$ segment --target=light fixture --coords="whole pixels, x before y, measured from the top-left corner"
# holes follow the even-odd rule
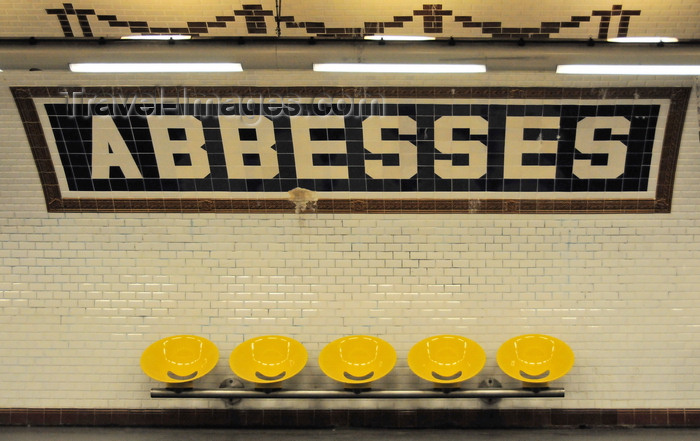
[[[317,72],[337,72],[360,73],[482,73],[487,71],[485,65],[471,64],[399,64],[377,63],[321,63],[313,65],[313,70]]]
[[[700,65],[558,65],[556,72],[559,74],[576,74],[609,75],[700,75]]]
[[[429,36],[412,36],[390,35],[369,35],[364,37],[365,40],[380,41],[382,40],[387,41],[426,41],[435,40],[435,37]]]
[[[165,34],[161,34],[157,35],[130,35],[119,37],[123,40],[167,40],[165,41],[174,40],[187,40],[191,39],[191,35],[187,35],[175,34],[171,35]]]
[[[240,63],[71,63],[69,65],[71,72],[90,73],[107,73],[168,72],[240,72],[243,70]]]
[[[608,42],[621,43],[677,43],[678,39],[674,37],[669,37],[651,36],[649,37],[616,37],[607,39]]]

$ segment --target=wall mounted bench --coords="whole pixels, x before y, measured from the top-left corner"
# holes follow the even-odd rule
[[[440,335],[429,337],[415,344],[408,353],[408,366],[415,375],[433,384],[433,390],[384,390],[372,389],[371,384],[390,373],[396,362],[396,350],[387,342],[375,336],[357,335],[342,337],[326,345],[319,354],[319,366],[326,376],[345,386],[339,390],[287,390],[282,388],[282,383],[302,371],[308,359],[307,351],[300,342],[286,336],[263,336],[250,339],[238,345],[229,356],[229,366],[240,379],[255,384],[254,389],[245,390],[242,381],[229,379],[222,382],[219,389],[194,389],[193,382],[210,372],[218,362],[219,353],[215,344],[202,337],[187,335],[171,336],[153,343],[142,353],[141,364],[143,371],[153,379],[166,383],[167,387],[151,389],[151,398],[215,398],[227,400],[232,404],[243,399],[418,399],[479,398],[490,403],[502,398],[537,398],[564,397],[564,389],[548,388],[548,382],[565,375],[574,364],[573,351],[561,340],[541,334],[531,334],[515,337],[501,345],[497,354],[497,362],[502,371],[510,377],[522,381],[522,389],[503,389],[499,381],[491,378],[481,382],[478,389],[462,389],[461,384],[479,373],[485,365],[487,355],[478,343],[459,335]]]

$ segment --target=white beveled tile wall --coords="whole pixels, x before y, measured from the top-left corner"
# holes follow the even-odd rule
[[[184,332],[205,336],[217,344],[222,355],[218,366],[197,385],[216,388],[224,378],[234,377],[228,366],[228,355],[242,340],[264,334],[286,334],[304,343],[310,355],[306,369],[286,385],[295,388],[331,388],[338,387],[322,375],[316,359],[324,344],[345,334],[377,334],[394,345],[400,358],[394,371],[376,385],[383,388],[427,387],[407,369],[406,355],[412,344],[430,335],[456,332],[482,344],[488,357],[485,369],[467,387],[492,376],[507,386],[518,386],[498,370],[494,355],[500,344],[514,335],[533,332],[552,334],[570,343],[578,359],[571,373],[552,385],[566,388],[565,399],[506,399],[495,405],[502,408],[671,408],[696,407],[700,396],[697,373],[700,368],[700,306],[696,289],[700,281],[700,150],[696,93],[692,97],[681,145],[671,214],[476,215],[464,214],[147,214],[47,213],[40,183],[22,126],[8,87],[22,85],[276,85],[444,85],[444,78],[410,76],[395,78],[268,72],[196,76],[91,76],[51,72],[2,73],[0,77],[0,334],[0,407],[85,408],[224,407],[220,400],[153,400],[148,389],[161,386],[142,374],[138,360],[144,348],[159,338]],[[695,86],[696,79],[596,77],[584,81],[547,75],[496,75],[446,78],[456,86]],[[391,401],[259,401],[239,403],[242,408],[401,408],[488,407],[479,400]]]

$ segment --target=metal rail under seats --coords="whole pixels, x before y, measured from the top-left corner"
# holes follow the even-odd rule
[[[273,335],[268,335],[249,339],[238,345],[232,352],[229,359],[229,364],[233,372],[243,380],[254,383],[257,388],[278,388],[283,381],[292,377],[300,372],[307,363],[308,355],[306,350],[302,344],[296,340],[289,337]]]
[[[321,351],[318,359],[321,370],[329,377],[344,384],[351,389],[358,389],[369,388],[371,383],[387,375],[394,367],[397,358],[395,349],[387,342],[377,337],[364,335],[353,335],[343,337],[335,340],[326,345]]]
[[[539,388],[546,387],[548,382],[562,377],[573,367],[575,358],[572,349],[563,341],[551,336],[539,334],[527,334],[512,338],[501,345],[497,352],[497,362],[502,371],[507,375],[523,382],[523,388]]]
[[[480,345],[472,340],[458,335],[437,335],[421,340],[410,349],[407,360],[409,367],[414,374],[423,379],[434,383],[436,388],[459,388],[463,382],[477,375],[484,367],[486,360],[486,353]]]
[[[215,344],[205,338],[192,335],[174,335],[154,342],[143,351],[140,361],[141,367],[144,373],[153,379],[166,383],[171,387],[178,387],[170,385],[178,385],[182,386],[204,376],[215,367],[219,359],[219,352]]]

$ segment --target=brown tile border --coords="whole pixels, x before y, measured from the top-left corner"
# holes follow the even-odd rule
[[[613,427],[700,428],[700,409],[665,408],[611,409],[416,409],[412,410],[350,409],[289,410],[269,409],[116,409],[59,408],[1,408],[0,413],[0,426],[79,426],[98,427],[109,426],[132,427],[197,427],[220,428],[331,428],[335,427],[392,428],[536,428]]]
[[[351,196],[347,199],[320,199],[314,212],[325,213],[381,213],[390,212],[413,213],[512,213],[535,214],[566,213],[670,213],[674,182],[682,132],[691,90],[687,88],[662,87],[650,88],[563,88],[465,87],[461,88],[439,87],[291,87],[287,88],[225,87],[126,87],[10,87],[25,129],[41,182],[49,212],[106,212],[255,213],[294,213],[295,205],[289,199],[209,199],[205,198],[153,199],[64,198],[61,194],[55,169],[33,98],[66,98],[76,92],[86,95],[107,96],[118,94],[129,96],[141,93],[151,93],[155,96],[178,97],[186,90],[190,97],[216,96],[291,97],[335,96],[349,98],[385,97],[418,98],[481,98],[504,99],[510,98],[597,99],[665,98],[670,100],[670,104],[661,153],[656,193],[653,199],[455,199],[380,199],[358,200]]]

